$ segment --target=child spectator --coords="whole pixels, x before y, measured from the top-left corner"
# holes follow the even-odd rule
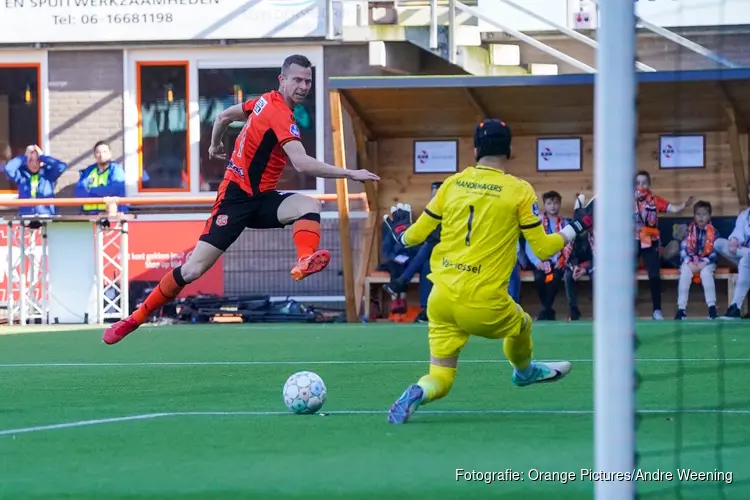
[[[711,203],[704,201],[698,201],[694,207],[694,220],[689,224],[686,233],[681,242],[681,271],[678,288],[678,309],[675,319],[680,320],[686,318],[686,311],[691,283],[702,283],[707,306],[709,311],[709,319],[717,318],[716,305],[716,294],[714,276],[718,255],[714,247],[718,233],[710,222],[712,211]]]
[[[653,310],[653,320],[664,320],[661,308],[661,275],[660,234],[658,228],[658,213],[677,213],[692,205],[694,198],[690,197],[683,203],[678,205],[673,204],[662,198],[653,194],[650,189],[651,181],[650,174],[645,171],[641,171],[636,174],[635,182],[636,186],[635,193],[636,240],[638,244],[638,249],[636,259],[643,258],[649,279]]]
[[[565,266],[563,251],[557,253],[547,260],[542,261],[534,254],[529,245],[526,245],[526,254],[533,268],[534,279],[540,301],[543,306],[537,320],[555,320],[556,313],[553,308],[554,301],[557,294],[559,284],[564,274]],[[559,215],[562,199],[560,194],[555,191],[550,191],[543,194],[544,213],[542,215],[542,224],[546,234],[553,234],[560,231],[568,223],[568,219]]]

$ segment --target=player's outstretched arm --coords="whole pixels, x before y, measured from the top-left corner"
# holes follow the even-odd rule
[[[558,232],[553,234],[546,234],[538,214],[539,212],[534,193],[529,185],[529,191],[519,207],[519,223],[523,234],[532,251],[539,259],[544,260],[548,259],[561,250],[578,236],[584,234],[593,227],[593,198],[583,207],[575,208],[573,221]]]
[[[350,170],[329,165],[309,156],[306,152],[301,142],[297,140],[292,140],[284,143],[283,148],[293,166],[297,171],[311,176],[323,178],[346,178],[361,182],[381,180],[378,176],[364,169],[354,170]]]

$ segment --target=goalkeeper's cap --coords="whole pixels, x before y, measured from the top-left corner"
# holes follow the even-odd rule
[[[485,156],[505,156],[510,158],[512,133],[510,128],[505,122],[495,119],[488,119],[480,123],[476,128],[474,134],[474,146],[476,150],[476,159],[478,160]]]

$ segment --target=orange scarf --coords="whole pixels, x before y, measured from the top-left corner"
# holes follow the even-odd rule
[[[543,227],[546,234],[553,234],[559,232],[563,229],[564,218],[559,215],[555,217],[555,224],[554,231],[550,232],[549,231],[550,223],[549,225],[550,219],[546,213],[542,213],[542,219]],[[564,249],[558,253],[558,259],[555,267],[559,269],[564,267],[566,259],[565,258],[565,254]]]
[[[636,227],[636,237],[640,240],[642,248],[647,248],[652,246],[652,242],[660,239],[658,228],[658,213],[653,195],[651,191],[639,187],[636,191],[635,205]]]
[[[687,249],[687,254],[695,263],[702,258],[710,256],[713,252],[714,243],[716,236],[715,228],[710,223],[705,226],[705,239],[703,247],[699,252],[698,249],[698,228],[695,222],[691,222],[688,228],[686,238]]]

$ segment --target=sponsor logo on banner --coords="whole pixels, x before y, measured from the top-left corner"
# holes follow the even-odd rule
[[[11,249],[12,253],[9,257],[8,238],[8,226],[3,224],[0,228],[0,273],[0,303],[7,303],[8,295],[7,291],[8,281],[8,258],[12,257],[14,266],[12,279],[13,285],[13,300],[17,305],[20,300],[20,276],[21,248],[16,241]],[[40,232],[26,230],[26,254],[24,258],[24,274],[27,288],[33,282],[33,296],[36,301],[41,301],[42,297],[41,278],[41,269],[42,245]],[[32,235],[36,237],[36,245],[33,251],[29,249]]]
[[[3,28],[0,32],[0,44],[83,42],[90,43],[140,41],[162,41],[239,39],[310,38],[323,37],[326,33],[326,0],[65,0],[5,0],[0,3],[0,16]]]
[[[691,135],[687,136],[662,136],[660,139],[660,168],[701,168],[705,166],[705,138],[701,135]]]
[[[204,221],[134,221],[129,224],[129,277],[131,282],[137,281],[159,282],[165,273],[187,262],[204,227]],[[201,294],[223,295],[224,291],[223,272],[223,256],[202,277],[186,286],[179,296],[182,297]]]
[[[581,145],[582,143],[580,138],[544,138],[538,140],[537,150],[538,156],[537,167],[539,171],[558,171],[581,170]]]
[[[458,154],[456,141],[416,141],[414,145],[414,169],[415,173],[455,173],[457,169]]]

